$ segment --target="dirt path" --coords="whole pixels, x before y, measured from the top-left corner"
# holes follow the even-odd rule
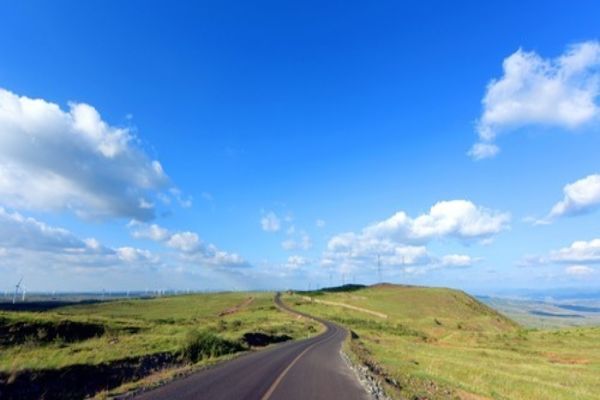
[[[300,296],[305,300],[317,303],[326,305],[342,307],[356,311],[370,314],[378,317],[383,319],[387,319],[389,315],[375,311],[364,308],[343,303],[321,300],[313,298],[306,296]]]
[[[224,310],[218,313],[218,316],[221,317],[228,315],[230,315],[240,311],[243,308],[248,306],[254,301],[254,297],[249,297],[249,298],[245,300],[241,303],[233,307]]]

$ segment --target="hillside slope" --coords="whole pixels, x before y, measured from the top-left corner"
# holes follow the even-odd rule
[[[459,398],[470,399],[482,398],[517,399],[600,399],[600,382],[596,379],[600,366],[600,350],[596,347],[600,336],[600,328],[583,328],[549,331],[527,330],[463,292],[451,289],[404,286],[383,284],[370,287],[357,287],[327,291],[298,293],[285,297],[289,303],[300,310],[330,319],[346,326],[355,333],[348,347],[354,356],[388,381],[387,389],[393,397],[439,399]]]
[[[125,391],[137,385],[152,385],[171,376],[228,358],[241,351],[264,346],[269,343],[316,334],[320,328],[317,323],[289,315],[278,310],[273,303],[273,293],[244,292],[231,292],[162,297],[150,299],[126,299],[54,308],[41,312],[26,312],[0,311],[0,399],[31,399],[44,398],[77,399],[91,396],[100,391]]]

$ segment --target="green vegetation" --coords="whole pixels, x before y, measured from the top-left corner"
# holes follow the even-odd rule
[[[211,332],[192,330],[186,336],[182,350],[182,354],[189,362],[196,362],[205,358],[212,358],[235,353],[244,349],[239,342],[234,342],[220,337]]]
[[[167,297],[151,299],[121,300],[63,307],[43,312],[0,312],[0,374],[8,376],[25,372],[64,370],[81,365],[118,365],[123,360],[155,355],[169,361],[172,366],[179,366],[191,362],[202,364],[211,363],[237,352],[249,349],[253,343],[245,339],[259,333],[263,344],[284,339],[299,338],[315,334],[321,329],[317,323],[304,319],[298,319],[277,309],[273,302],[273,293],[219,293]],[[135,379],[140,377],[135,371]]]
[[[448,289],[380,285],[374,287],[324,292],[307,292],[283,297],[286,302],[301,311],[336,321],[350,328],[355,333],[347,345],[352,357],[369,366],[371,370],[385,378],[387,390],[395,398],[461,399],[600,399],[600,328],[584,327],[555,330],[524,329],[507,318],[462,292]]]

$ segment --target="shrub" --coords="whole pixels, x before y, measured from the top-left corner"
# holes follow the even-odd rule
[[[243,324],[244,323],[240,320],[233,320],[231,323],[232,327],[235,329],[240,329]]]
[[[210,332],[193,330],[186,335],[182,348],[182,354],[185,359],[191,362],[196,362],[205,358],[212,357],[216,357],[237,352],[243,350],[243,348],[239,343],[230,341],[222,338]]]

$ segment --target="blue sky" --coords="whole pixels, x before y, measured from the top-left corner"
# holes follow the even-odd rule
[[[7,290],[22,276],[29,290],[169,289],[262,289],[377,281],[377,256],[386,281],[458,287],[479,292],[508,288],[597,287],[600,282],[600,134],[600,54],[599,5],[580,1],[576,7],[565,2],[464,2],[460,5],[443,2],[204,2],[173,4],[166,2],[16,2],[0,4],[0,283]]]

